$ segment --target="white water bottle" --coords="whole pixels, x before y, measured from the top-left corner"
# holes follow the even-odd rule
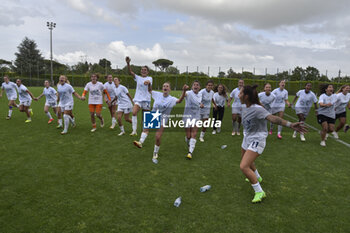
[[[206,185],[200,188],[200,192],[204,192],[208,191],[211,187],[210,185]]]
[[[175,200],[174,205],[175,207],[179,207],[181,203],[181,199],[183,198],[179,197]]]

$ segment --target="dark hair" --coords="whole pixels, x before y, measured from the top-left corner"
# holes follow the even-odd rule
[[[212,80],[208,80],[206,84],[207,86],[210,82],[211,83],[214,85],[214,81]]]
[[[196,80],[192,82],[192,86],[194,83],[198,83],[200,87],[200,82],[197,80]]]
[[[324,85],[320,85],[320,94],[322,94],[326,93],[326,89],[330,86],[334,86],[331,84],[322,84]]]
[[[309,84],[312,85],[312,83],[308,82],[307,82],[304,87],[305,87]]]
[[[146,65],[145,65],[141,67],[141,69],[144,68],[146,68],[149,73],[150,68],[149,70],[149,67]]]
[[[213,90],[214,92],[218,92],[218,87],[221,86],[223,87],[223,91],[222,92],[223,96],[225,96],[226,98],[227,94],[227,90],[228,90],[226,86],[223,84],[219,84],[215,86]]]
[[[264,89],[266,85],[270,85],[271,87],[271,84],[269,83],[265,83],[263,87]]]
[[[93,73],[92,75],[91,73],[90,79],[92,76],[96,76],[97,78],[98,79],[99,79],[99,75],[97,73]]]
[[[254,86],[247,85],[243,87],[243,95],[247,95],[248,97],[248,101],[249,99],[250,104],[256,104],[261,105],[261,104],[258,97],[258,93],[256,89],[257,89],[258,85],[252,85]]]

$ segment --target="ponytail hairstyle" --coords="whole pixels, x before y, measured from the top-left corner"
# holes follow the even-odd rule
[[[343,84],[345,85],[342,85],[336,93],[337,94],[343,92],[344,88],[348,87],[350,85],[346,84]]]
[[[326,90],[330,85],[333,86],[332,84],[324,84],[320,86],[320,94],[322,94],[326,93]]]
[[[246,95],[248,96],[248,100],[250,103],[251,104],[256,104],[261,105],[261,104],[258,97],[258,93],[256,89],[257,89],[258,85],[252,85],[254,86],[247,85],[243,87],[243,95],[246,96]]]

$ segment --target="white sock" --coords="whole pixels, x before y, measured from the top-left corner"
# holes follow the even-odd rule
[[[121,131],[122,132],[126,132],[124,130],[124,126],[122,125],[120,126],[119,127]]]
[[[159,151],[160,146],[154,145],[154,153],[158,153]]]
[[[50,120],[51,118],[52,120],[52,117],[50,113],[51,112],[47,112],[46,114]]]
[[[200,134],[200,138],[204,138],[205,132],[202,131]]]
[[[194,149],[195,149],[196,139],[192,138],[189,140],[189,152],[192,153],[193,153]]]
[[[136,132],[137,130],[137,116],[132,116],[132,128],[133,132]]]
[[[140,141],[139,139],[140,143],[144,143],[145,139],[147,138],[148,134],[144,132],[141,133]]]
[[[62,119],[58,119],[59,126],[60,125],[62,125]]]
[[[69,115],[68,114],[69,120],[73,126],[74,122],[75,124],[75,118],[73,118]]]
[[[9,109],[8,116],[11,117],[12,115],[13,110],[11,109]]]
[[[232,124],[233,128],[233,132],[236,132],[236,121],[233,121]]]
[[[257,184],[251,184],[251,185],[253,188],[255,192],[262,192],[263,191],[261,187],[259,182],[255,183]]]
[[[260,174],[259,175],[257,168],[254,172],[257,178],[260,178],[261,177]]]
[[[70,121],[70,117],[71,118],[68,114],[64,114],[63,116],[64,120],[64,131],[66,131],[67,133],[69,125]]]
[[[279,125],[278,126],[278,134],[281,134],[283,126]]]
[[[116,118],[114,117],[112,117],[112,124],[115,124],[116,122]]]

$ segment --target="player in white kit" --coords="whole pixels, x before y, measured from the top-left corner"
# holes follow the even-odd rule
[[[113,102],[109,102],[108,97],[107,95],[104,95],[104,99],[108,106],[110,113],[112,121],[112,123],[110,127],[110,129],[114,129],[115,126],[117,121],[116,120],[116,111],[117,103],[116,101],[112,103]],[[108,82],[104,83],[104,86],[109,94],[109,95],[112,101],[115,97],[114,90],[116,87],[113,78],[113,77],[111,74],[107,76],[107,81]],[[108,104],[109,103],[111,104]]]
[[[185,102],[186,100],[183,118],[186,135],[185,140],[188,146],[189,151],[186,157],[187,159],[191,160],[192,158],[192,154],[195,148],[197,131],[198,129],[194,123],[200,120],[200,108],[204,107],[202,103],[202,97],[199,93],[200,89],[200,85],[199,81],[194,81],[192,85],[192,89],[190,91],[186,91],[185,96]]]
[[[206,85],[206,88],[202,89],[199,93],[199,95],[202,95],[202,100],[203,108],[200,109],[200,118],[203,122],[209,119],[211,107],[211,104],[213,104],[215,108],[217,106],[213,100],[214,93],[213,89],[212,91],[214,84],[212,80],[209,80]],[[206,126],[205,128],[203,124],[202,130],[200,134],[199,140],[202,142],[204,142],[204,138],[206,130]]]
[[[295,106],[295,110],[300,122],[305,123],[306,117],[307,117],[311,107],[313,103],[316,111],[317,111],[317,98],[315,94],[311,91],[312,85],[310,82],[305,85],[305,89],[301,90],[298,91],[292,103],[292,106],[296,105]],[[303,134],[301,132],[300,137],[301,141],[305,141],[306,140]],[[291,137],[296,138],[297,134],[297,131],[294,131],[293,136]]]
[[[337,101],[335,104],[336,119],[339,119],[339,124],[333,134],[335,138],[339,138],[337,132],[343,128],[344,126],[344,132],[346,132],[349,130],[350,126],[346,124],[346,108],[350,109],[350,85],[343,85],[337,92],[336,97],[337,95]]]
[[[272,108],[272,114],[276,114],[277,115],[281,118],[284,116],[285,104],[287,104],[289,108],[291,105],[288,100],[288,92],[285,88],[285,80],[281,80],[279,84],[279,87],[273,90],[272,93],[273,94],[275,95],[275,99],[271,106]],[[278,127],[277,137],[278,139],[282,139],[282,135],[281,134],[282,130],[282,126],[280,124]],[[272,134],[273,126],[272,122],[270,125],[270,130],[269,134]]]
[[[225,103],[228,99],[227,92],[226,93],[227,88],[222,84],[218,84],[214,89],[213,102],[214,100],[215,104],[213,108],[213,117],[216,123],[217,120],[222,122],[223,120],[225,107]],[[216,128],[216,127],[214,123],[212,134],[220,133],[221,132],[221,128]]]
[[[74,104],[74,102],[73,95],[77,97],[78,99],[82,100],[82,98],[79,94],[75,92],[74,88],[69,84],[66,76],[62,75],[59,78],[59,82],[57,86],[57,90],[59,99],[59,112],[62,113],[63,111],[64,126],[64,130],[60,134],[64,135],[68,133],[69,124],[72,124],[73,128],[76,125],[74,116],[72,112]],[[61,124],[59,124],[58,129],[60,125]]]
[[[2,97],[2,93],[4,89],[9,102],[8,103],[9,109],[8,114],[6,118],[7,120],[11,119],[13,108],[14,107],[18,108],[20,106],[16,104],[17,94],[17,87],[15,83],[10,81],[8,77],[8,76],[5,75],[3,79],[4,81],[1,86],[0,94],[0,98]]]
[[[45,86],[41,95],[34,99],[37,100],[38,100],[44,96],[46,97],[46,101],[44,107],[44,111],[46,115],[47,115],[49,119],[48,124],[49,124],[54,120],[49,110],[51,108],[52,108],[56,116],[58,116],[58,109],[57,102],[58,94],[56,90],[52,87],[50,86],[50,82],[47,80],[44,81],[44,86]]]
[[[329,84],[325,84],[325,85],[321,87],[321,94],[318,101],[319,105],[317,119],[322,128],[321,133],[321,141],[320,145],[322,146],[326,146],[326,141],[325,143],[327,133],[334,132],[335,120],[336,116],[335,109],[335,104],[337,100],[337,96],[333,93],[333,85]]]
[[[260,102],[265,109],[271,113],[272,113],[272,110],[271,105],[275,99],[275,95],[271,93],[271,85],[269,83],[265,83],[267,84],[264,84],[264,92],[260,92],[258,95]]]
[[[258,94],[256,90],[256,86],[244,86],[241,90],[239,96],[242,103],[242,121],[244,129],[243,133],[244,135],[241,152],[242,158],[240,164],[240,169],[250,182],[255,192],[252,202],[254,203],[261,202],[266,196],[265,192],[262,189],[260,183],[262,179],[256,168],[254,161],[262,154],[266,145],[266,139],[268,135],[267,125],[267,121],[280,125],[288,127],[300,132],[306,132],[305,127],[300,122],[292,123],[282,119],[282,118],[273,115],[261,106],[259,101]]]
[[[20,104],[19,105],[19,110],[20,112],[24,112],[27,116],[27,121],[26,119],[25,123],[30,123],[31,121],[31,115],[33,115],[33,110],[29,108],[32,102],[32,99],[34,99],[34,97],[30,91],[23,85],[20,79],[17,79],[16,81],[17,89],[19,97]]]
[[[135,95],[133,100],[135,104],[134,104],[132,112],[132,130],[131,136],[136,136],[137,134],[137,114],[140,110],[145,111],[149,111],[151,108],[150,103],[151,105],[151,94],[148,89],[149,84],[151,86],[153,81],[152,77],[148,77],[149,69],[146,65],[141,68],[141,76],[136,75],[131,69],[130,64],[131,59],[128,57],[126,57],[126,61],[128,68],[129,73],[133,76],[135,81],[136,81],[136,90]],[[148,129],[143,129],[143,134],[148,134]]]
[[[228,105],[229,108],[232,100],[233,99],[234,100],[232,103],[232,125],[233,127],[232,136],[237,135],[235,134],[240,135],[241,115],[241,103],[239,97],[240,90],[244,85],[244,80],[239,80],[238,83],[238,87],[232,90],[231,94],[230,92],[230,97],[227,105]]]
[[[185,92],[189,87],[186,85],[183,86],[183,91],[181,97],[178,99],[170,95],[171,87],[169,82],[165,82],[162,87],[162,92],[155,91],[151,91],[152,93],[152,97],[154,100],[153,107],[152,111],[161,113],[161,127],[156,131],[155,140],[154,150],[152,159],[153,163],[158,164],[159,155],[158,154],[161,142],[161,138],[163,134],[164,130],[164,124],[167,124],[170,115],[173,108],[176,104],[181,103],[185,96]],[[141,137],[139,141],[134,141],[134,145],[142,149],[142,145],[146,138]]]
[[[89,93],[89,97],[88,102],[90,115],[92,126],[91,132],[95,132],[97,128],[96,129],[96,125],[95,114],[100,120],[100,127],[103,128],[104,126],[104,120],[101,113],[103,104],[103,97],[104,93],[106,95],[108,99],[107,104],[110,105],[111,98],[103,83],[98,81],[99,77],[97,74],[92,74],[91,77],[91,82],[87,83],[84,89],[82,96],[82,100],[85,100],[85,97],[87,93]]]
[[[132,112],[133,103],[134,105],[133,100],[127,88],[121,84],[120,83],[120,79],[116,77],[115,76],[114,81],[115,86],[113,95],[115,96],[113,100],[112,98],[112,103],[117,102],[118,106],[117,113],[117,119],[121,132],[117,136],[121,136],[125,134],[125,130],[123,125],[122,122],[122,117],[124,114],[124,118],[126,122],[132,123],[131,119],[129,117],[131,110]]]

